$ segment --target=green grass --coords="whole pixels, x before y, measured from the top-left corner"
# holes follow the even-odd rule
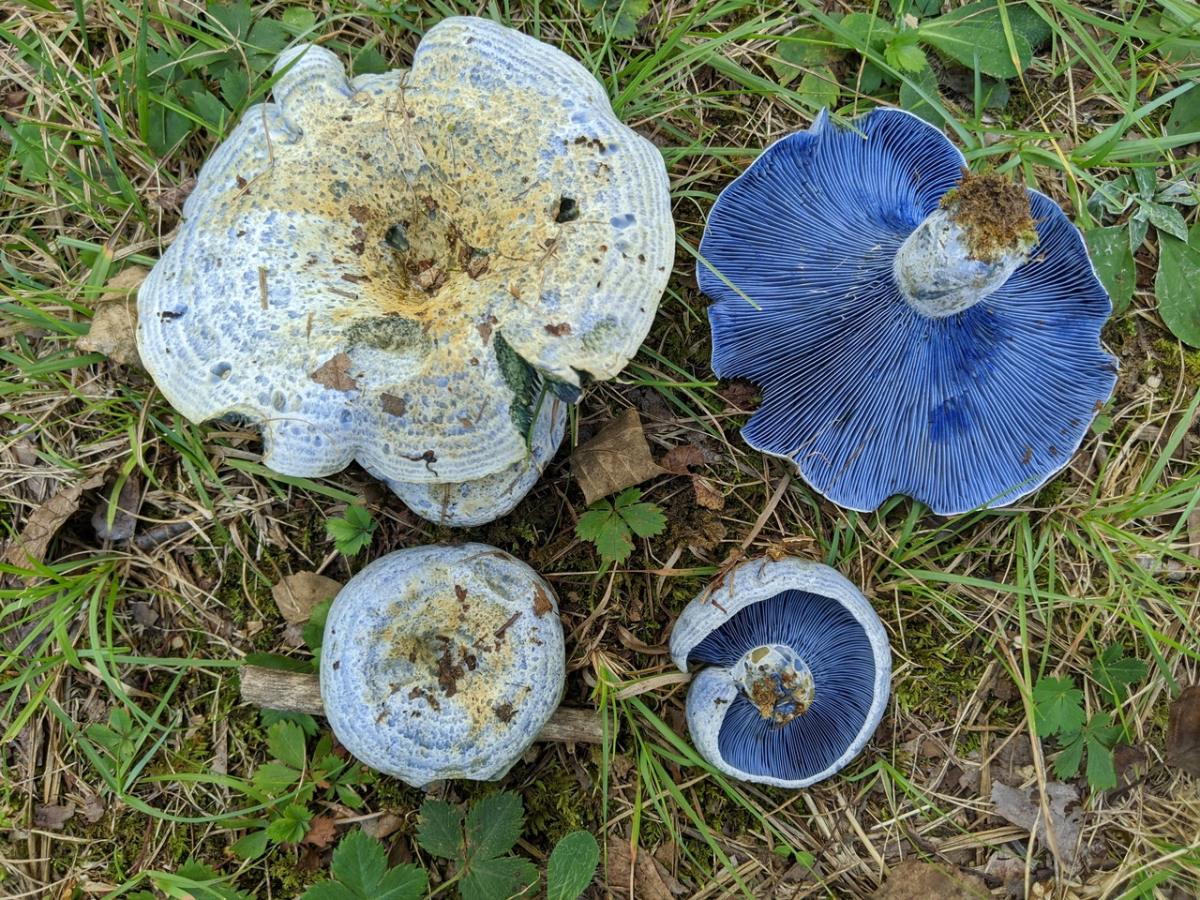
[[[575,826],[642,848],[689,891],[709,896],[864,896],[891,865],[909,855],[980,871],[1012,838],[998,836],[985,789],[992,753],[1007,740],[1029,744],[1034,685],[1043,677],[1073,677],[1088,715],[1107,710],[1151,761],[1147,777],[1122,795],[1082,790],[1091,855],[1072,879],[1090,896],[1154,896],[1154,891],[1200,892],[1200,808],[1186,776],[1162,763],[1168,702],[1199,670],[1200,365],[1162,324],[1153,290],[1159,239],[1154,226],[1132,243],[1133,295],[1105,332],[1124,369],[1101,433],[1091,434],[1064,474],[1011,509],[942,520],[901,498],[868,515],[838,510],[814,495],[780,463],[750,452],[736,434],[743,421],[708,368],[706,303],[692,277],[704,216],[715,197],[769,142],[807,124],[834,84],[836,113],[846,119],[884,103],[919,107],[959,143],[971,164],[1012,174],[1055,198],[1085,231],[1134,225],[1087,202],[1101,186],[1139,177],[1153,187],[1194,180],[1200,168],[1193,79],[1200,71],[1200,13],[1188,2],[1003,2],[1001,56],[1020,56],[1023,28],[1047,33],[1000,108],[989,104],[996,80],[948,61],[930,41],[919,43],[933,68],[902,71],[899,56],[833,16],[850,9],[874,16],[873,33],[895,27],[918,2],[796,3],[738,0],[659,4],[631,38],[582,3],[257,3],[255,17],[175,3],[21,0],[0,25],[7,63],[1,88],[4,191],[0,196],[1,536],[11,539],[57,493],[96,477],[40,561],[0,562],[0,768],[0,893],[13,896],[191,890],[205,872],[252,896],[294,896],[328,870],[328,850],[274,844],[257,860],[239,861],[229,850],[280,798],[256,793],[253,775],[271,756],[262,718],[237,702],[237,664],[251,652],[274,652],[306,665],[308,650],[287,642],[268,587],[287,572],[318,568],[340,579],[394,548],[468,536],[503,547],[546,573],[561,597],[571,665],[567,699],[603,710],[610,740],[594,752],[541,745],[504,780],[532,812],[527,854]],[[145,375],[74,347],[112,276],[130,265],[153,266],[178,224],[177,193],[247,107],[270,96],[269,61],[286,42],[321,36],[359,72],[406,64],[422,30],[453,12],[490,15],[563,48],[601,79],[620,117],[659,144],[670,173],[677,233],[676,269],[643,352],[615,382],[591,386],[571,424],[572,443],[628,405],[641,406],[657,450],[701,440],[723,458],[703,471],[727,496],[720,514],[693,507],[686,480],[665,477],[641,487],[671,517],[663,534],[638,541],[628,562],[603,576],[594,547],[573,537],[584,505],[561,455],[538,487],[509,519],[459,534],[418,521],[356,468],[327,479],[285,478],[262,467],[256,434],[230,425],[191,425],[172,412]],[[686,686],[653,678],[672,670],[665,656],[632,649],[618,625],[645,644],[661,644],[673,616],[745,541],[761,516],[748,556],[781,547],[831,564],[865,587],[891,632],[896,695],[875,741],[840,777],[798,794],[729,782],[695,756],[682,721]],[[420,793],[381,777],[361,786],[362,810],[332,806],[304,779],[283,796],[343,821],[391,812],[404,822],[387,843],[437,870],[411,840]],[[183,530],[151,549],[101,546],[87,523],[128,478],[141,483],[140,530],[182,522]],[[1092,660],[1114,642],[1150,669],[1118,705],[1093,679]],[[369,548],[351,561],[337,555],[323,524],[362,502],[378,524]],[[77,811],[61,831],[30,827],[38,806],[72,803]],[[1051,781],[1055,742],[1044,741],[1026,776]],[[916,736],[935,736],[945,753],[932,757],[912,750]],[[444,795],[458,801],[492,788],[453,783]],[[1029,853],[1031,879],[1054,861],[1036,845]],[[1195,205],[1176,208],[1194,225]]]

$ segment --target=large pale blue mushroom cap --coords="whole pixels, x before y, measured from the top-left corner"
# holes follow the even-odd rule
[[[414,547],[389,554],[366,566],[341,590],[329,610],[321,655],[320,685],[325,714],[337,738],[358,760],[417,787],[445,778],[492,780],[502,777],[534,740],[561,700],[565,673],[564,640],[555,596],[549,585],[526,565],[498,549],[482,544]]]
[[[1027,191],[1036,233],[991,263],[971,257],[942,205],[965,173],[965,157],[939,130],[908,112],[881,108],[839,128],[823,112],[810,129],[778,140],[722,192],[708,217],[697,270],[700,287],[712,300],[713,367],[719,376],[749,379],[761,386],[764,400],[741,433],[754,448],[793,460],[810,486],[841,506],[868,512],[896,493],[915,497],[943,516],[1010,503],[1040,487],[1066,464],[1115,386],[1117,363],[1101,346],[1100,333],[1112,306],[1091,265],[1081,235],[1054,202],[1038,191]]]
[[[323,477],[355,461],[412,501],[415,511],[447,524],[478,524],[509,511],[534,482],[561,438],[563,405],[579,398],[581,376],[611,379],[629,362],[649,330],[671,269],[674,247],[668,179],[659,149],[618,120],[601,85],[584,67],[556,48],[481,17],[447,17],[425,32],[409,69],[350,79],[336,55],[316,44],[291,47],[278,60],[272,101],[251,107],[201,169],[175,239],[140,288],[138,341],[141,358],[168,402],[194,423],[231,415],[261,425],[266,465],[286,475]]]
[[[718,770],[737,779],[786,788],[801,788],[823,780],[847,765],[867,744],[886,709],[891,679],[891,652],[883,624],[859,589],[834,570],[814,562],[788,558],[749,562],[729,572],[719,585],[695,598],[682,612],[673,629],[670,646],[673,661],[683,671],[697,672],[688,691],[687,710],[688,729],[700,754]]]

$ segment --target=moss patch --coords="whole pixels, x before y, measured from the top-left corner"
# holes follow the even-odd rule
[[[995,173],[975,175],[966,172],[956,187],[942,198],[941,206],[965,232],[971,257],[986,263],[994,262],[1006,254],[1036,241],[1035,221],[1032,217],[1028,193],[1023,186]]]

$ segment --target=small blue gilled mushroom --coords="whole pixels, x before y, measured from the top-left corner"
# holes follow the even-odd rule
[[[553,590],[532,568],[487,544],[410,547],[381,557],[360,571],[338,594],[328,613],[321,655],[320,687],[325,714],[338,740],[360,761],[417,787],[445,778],[492,780],[502,777],[534,740],[557,707],[563,691],[565,667],[564,641]]]
[[[915,497],[943,516],[1010,503],[1040,487],[1067,463],[1115,385],[1116,361],[1102,349],[1099,334],[1112,306],[1091,265],[1081,235],[1051,199],[994,174],[966,175],[964,157],[940,131],[912,114],[887,108],[859,118],[853,129],[837,127],[822,112],[811,129],[778,140],[721,193],[708,218],[697,271],[700,288],[712,298],[713,367],[720,377],[745,377],[763,387],[763,403],[741,433],[751,447],[793,460],[807,483],[839,505],[868,512],[896,493]]]
[[[689,730],[700,754],[719,771],[742,780],[796,789],[823,780],[845,766],[861,751],[877,727],[888,701],[891,673],[891,652],[883,625],[861,592],[831,567],[795,559],[763,560],[737,567],[718,587],[695,598],[678,618],[669,644],[674,663],[684,672],[703,666],[688,689],[687,714]]]

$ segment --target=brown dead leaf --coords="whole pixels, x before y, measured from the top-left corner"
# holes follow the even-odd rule
[[[407,408],[407,402],[402,398],[393,394],[384,392],[380,395],[383,411],[389,415],[398,416],[403,416]]]
[[[1139,748],[1125,743],[1119,743],[1113,749],[1113,761],[1119,787],[1127,787],[1136,782],[1139,776],[1145,769],[1148,759],[1146,753]]]
[[[588,505],[619,490],[639,484],[662,473],[662,469],[652,459],[637,409],[626,410],[601,430],[595,437],[572,454],[570,462]]]
[[[382,841],[403,827],[404,821],[401,817],[390,812],[386,812],[381,815],[363,820],[361,826],[362,830],[370,836]]]
[[[160,192],[148,200],[150,204],[166,212],[175,212],[179,210],[196,185],[197,179],[193,177],[189,177],[176,186]]]
[[[331,816],[317,815],[311,821],[308,831],[302,839],[301,843],[320,848],[326,848],[332,843],[336,836],[336,822]]]
[[[733,381],[726,386],[718,390],[718,394],[724,399],[729,406],[742,411],[749,411],[760,394],[759,389],[750,382],[740,381]]]
[[[672,892],[663,876],[665,871],[649,852],[637,851],[635,862],[628,841],[614,835],[609,837],[606,873],[606,886],[614,897],[631,898],[631,884],[633,888],[632,897],[638,900],[673,900]]]
[[[336,580],[311,572],[303,571],[286,576],[277,584],[272,587],[272,596],[281,614],[288,623],[297,624],[306,622],[310,616],[313,608],[322,601],[333,598],[342,589],[342,584]]]
[[[131,266],[122,270],[106,284],[104,294],[99,298],[88,333],[79,337],[76,342],[78,348],[86,352],[97,352],[122,365],[142,367],[136,341],[137,323],[137,289],[148,274],[148,270],[140,266]]]
[[[49,830],[62,830],[66,823],[75,815],[75,805],[69,802],[64,804],[36,804],[33,811],[32,824],[34,828]]]
[[[980,900],[991,896],[984,880],[976,875],[960,871],[952,866],[907,860],[891,868],[885,882],[871,895],[874,900],[972,900]]]
[[[12,471],[4,473],[7,488],[14,490],[21,497],[34,503],[41,503],[49,496],[53,486],[51,479],[35,472],[43,471],[37,447],[26,437],[21,437],[9,444],[0,454],[0,464]]]
[[[83,796],[81,805],[79,810],[84,819],[90,824],[94,824],[104,817],[106,806],[98,794],[94,793],[89,790]]]
[[[1166,746],[1168,764],[1178,768],[1196,777],[1200,777],[1200,685],[1190,685],[1183,690],[1175,701],[1170,704]]]
[[[316,370],[310,374],[310,378],[325,387],[339,391],[349,391],[357,389],[357,382],[350,376],[349,372],[352,362],[347,353],[341,352],[329,359]]]
[[[554,609],[554,605],[544,588],[539,584],[535,584],[534,588],[535,594],[533,608],[534,614],[539,617]]]
[[[10,544],[4,556],[4,561],[14,566],[23,567],[28,566],[30,558],[38,562],[43,562],[50,542],[59,529],[79,508],[83,493],[102,484],[104,475],[100,473],[84,481],[62,489],[31,514],[22,531]]]
[[[135,471],[127,478],[118,495],[111,525],[108,520],[109,514],[110,498],[107,493],[101,496],[94,510],[91,523],[96,535],[101,541],[124,542],[133,537],[136,529],[136,517],[141,501],[141,479]]]
[[[689,467],[703,465],[706,461],[706,455],[700,447],[694,444],[687,444],[674,447],[663,456],[660,463],[661,467],[669,472],[679,475],[684,475],[688,474]]]
[[[700,507],[716,511],[722,510],[725,505],[724,495],[707,479],[699,475],[692,475],[692,481],[696,502]]]
[[[1048,782],[1046,791],[1050,820],[1061,861],[1069,868],[1074,866],[1078,856],[1078,844],[1082,826],[1082,816],[1077,789],[1071,785],[1060,782]],[[992,788],[991,799],[1001,817],[1018,827],[1030,830],[1036,826],[1039,842],[1048,847],[1046,823],[1043,817],[1037,787],[1018,789],[994,780]]]

